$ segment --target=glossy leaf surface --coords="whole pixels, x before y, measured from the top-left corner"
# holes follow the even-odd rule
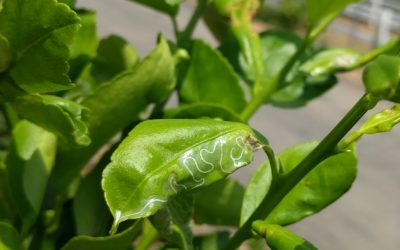
[[[93,61],[93,64],[91,68],[91,73],[94,78],[96,83],[100,83],[110,81],[115,76],[125,70],[132,69],[138,58],[136,51],[129,43],[119,36],[112,35],[102,40],[101,39],[99,46],[97,50],[97,54]]]
[[[384,99],[393,101],[400,102],[400,58],[397,56],[384,55],[380,55],[373,61],[369,63],[366,67],[363,72],[363,81],[367,92],[375,96],[380,97]]]
[[[279,225],[273,224],[265,224],[261,221],[256,221],[253,225],[253,229],[260,232],[260,234],[262,230],[262,235],[265,239],[269,247],[273,250],[317,250],[317,248],[300,236],[289,230]]]
[[[184,103],[194,103],[203,102],[219,104],[238,112],[242,110],[246,104],[244,92],[239,83],[239,79],[228,62],[219,52],[200,40],[194,41],[190,65],[186,76],[184,80],[179,93]]]
[[[329,0],[306,0],[308,19],[309,23],[309,27],[314,27],[321,21],[326,18],[328,18],[331,16],[335,16],[341,12],[346,6],[352,3],[358,2],[361,0],[337,0],[333,1]]]
[[[184,1],[185,0],[150,0],[152,1],[144,0],[130,0],[147,6],[156,10],[167,14],[171,16],[175,16],[177,13],[178,12],[180,3]]]
[[[114,228],[121,222],[130,219],[142,218],[151,215],[164,206],[169,198],[184,191],[189,191],[199,187],[206,186],[223,178],[239,168],[249,164],[252,160],[254,147],[258,144],[253,137],[252,130],[244,124],[211,120],[165,120],[151,120],[143,122],[134,128],[114,153],[111,162],[104,171],[102,184],[107,203],[115,219]]]
[[[67,74],[69,68],[67,62],[69,55],[68,45],[71,41],[78,28],[79,20],[78,16],[65,4],[59,3],[55,0],[38,0],[34,1],[26,0],[4,0],[3,7],[0,17],[0,33],[8,40],[12,55],[13,65],[10,71],[11,76],[18,86],[26,91],[35,93],[52,92],[67,89],[72,86],[71,82]]]
[[[84,120],[87,119],[87,109],[79,104],[64,98],[56,96],[32,94],[33,95],[26,95],[17,98],[11,103],[15,110],[25,118],[61,137],[64,141],[74,145],[88,145],[91,141],[88,134],[88,127]]]
[[[2,222],[0,222],[0,249],[5,250],[22,250],[25,248],[22,246],[22,242],[16,230],[10,225],[6,223]]]
[[[194,219],[197,224],[225,225],[238,226],[240,221],[241,207],[244,194],[244,187],[234,179],[224,179],[199,191],[194,194],[195,202],[194,215]]]
[[[267,219],[268,223],[272,224],[287,225],[298,221],[321,210],[333,202],[346,192],[351,186],[356,176],[357,170],[357,158],[353,149],[348,151],[332,155],[323,161],[292,189],[270,214]],[[270,163],[266,162],[258,168],[252,177],[245,193],[242,209],[241,223],[244,223],[268,192],[271,181]],[[310,153],[318,144],[318,142],[308,142],[291,147],[280,153],[278,157],[282,165],[282,173],[288,173]]]
[[[351,49],[335,48],[333,49],[329,49],[318,53],[313,57],[309,60],[307,60],[302,66],[301,64],[300,70],[312,76],[322,76],[334,73],[343,69],[349,68],[356,64],[358,60],[363,55],[359,52]]]
[[[6,166],[7,182],[13,203],[16,208],[26,227],[28,227],[32,225],[39,213],[50,173],[53,166],[56,150],[56,137],[51,133],[27,121],[23,120],[17,124],[12,133],[12,140],[11,149],[6,160]]]
[[[132,242],[135,236],[135,231],[139,229],[137,227],[138,223],[134,223],[134,224],[124,231],[120,233],[114,235],[103,237],[79,236],[72,238],[66,245],[62,247],[62,250],[85,250],[89,249],[104,250],[111,250],[109,249],[118,250],[124,250],[128,249],[132,246]]]
[[[83,100],[82,104],[90,110],[88,122],[89,131],[92,141],[89,146],[81,149],[65,149],[61,150],[57,157],[55,184],[58,190],[64,189],[72,180],[78,176],[81,168],[100,147],[121,130],[130,124],[140,119],[140,115],[151,104],[162,102],[169,96],[175,86],[174,65],[174,61],[165,39],[161,39],[158,46],[144,59],[133,68],[122,73],[111,81],[100,85],[94,92]]]

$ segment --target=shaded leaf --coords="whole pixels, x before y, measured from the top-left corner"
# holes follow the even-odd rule
[[[109,211],[104,198],[104,194],[101,188],[101,179],[104,168],[109,161],[110,153],[107,153],[102,159],[93,171],[83,178],[79,185],[73,201],[73,208],[77,235],[86,235],[93,236],[106,235],[112,222],[112,217]]]
[[[8,40],[12,54],[13,66],[10,70],[10,74],[17,85],[26,91],[35,93],[52,92],[71,88],[72,84],[67,74],[69,68],[67,62],[69,55],[68,45],[71,41],[78,28],[79,22],[78,16],[65,4],[59,3],[55,0],[38,0],[34,1],[26,0],[5,0],[3,6],[0,17],[0,33]]]
[[[132,246],[132,242],[135,236],[135,231],[138,230],[137,225],[141,224],[137,222],[130,227],[124,231],[120,233],[114,235],[103,237],[78,236],[73,238],[66,244],[62,248],[62,250],[85,250],[90,249],[103,250],[107,250],[111,249],[116,250],[125,250]]]
[[[343,69],[350,68],[358,62],[362,55],[361,53],[357,51],[352,49],[335,48],[321,51],[301,65],[300,70],[312,76],[322,76],[330,74],[335,73]]]
[[[221,231],[223,232],[212,233],[212,234],[196,236],[193,241],[195,250],[217,250],[221,249],[225,246],[229,239],[229,232],[225,231]]]
[[[384,99],[389,100],[396,102],[400,102],[400,58],[397,56],[384,55],[380,55],[373,61],[368,64],[365,68],[363,72],[363,81],[367,92],[373,95]]]
[[[244,194],[244,188],[235,179],[225,179],[196,192],[194,196],[195,198],[194,220],[198,224],[204,223],[214,225],[225,225],[238,226],[240,221],[241,207]]]
[[[137,61],[137,54],[134,48],[126,41],[122,38],[116,35],[112,35],[102,40],[101,39],[99,46],[97,50],[97,54],[93,61],[93,64],[91,68],[91,73],[96,83],[100,83],[104,82],[109,81],[115,76],[125,70],[132,68]]]
[[[271,95],[269,102],[275,106],[287,108],[295,108],[304,106],[311,101],[316,98],[320,96],[333,87],[337,82],[337,78],[333,75],[310,76],[299,74],[290,84],[280,89]]]
[[[8,40],[0,34],[0,73],[4,71],[9,67],[11,60],[11,52],[9,46]]]
[[[188,191],[199,187],[208,185],[223,178],[237,169],[251,163],[253,155],[253,150],[257,143],[253,136],[252,130],[244,124],[211,120],[172,120],[165,119],[145,121],[136,126],[113,153],[111,162],[104,171],[102,184],[107,203],[114,217],[114,229],[123,221],[130,219],[141,218],[151,215],[164,206],[169,198],[184,191]]]
[[[174,67],[174,61],[165,39],[161,39],[158,46],[142,61],[136,65],[133,69],[124,72],[110,82],[101,85],[90,95],[83,100],[82,104],[90,110],[90,114],[88,118],[88,125],[92,143],[87,147],[80,149],[61,149],[57,156],[57,163],[55,168],[54,179],[57,190],[64,190],[72,180],[78,176],[81,168],[99,148],[116,134],[130,124],[140,119],[140,114],[153,104],[161,102],[167,99],[175,86]]]
[[[70,65],[69,75],[74,82],[87,64],[91,62],[92,57],[95,55],[98,44],[98,36],[96,28],[96,13],[92,11],[84,10],[78,10],[77,13],[80,19],[80,27],[73,40],[69,46],[70,54],[69,66]]]
[[[56,137],[51,133],[27,121],[23,120],[18,123],[13,130],[11,148],[6,160],[6,171],[7,183],[9,187],[9,191],[14,205],[23,221],[25,227],[29,228],[35,220],[39,213],[50,173],[53,166],[56,150]]]
[[[162,238],[166,239],[170,243],[172,243],[180,249],[185,250],[193,250],[192,239],[192,233],[190,228],[188,224],[192,216],[193,206],[193,198],[191,194],[185,193],[172,198],[168,201],[165,207],[157,212],[157,213],[150,217],[152,224],[157,230]]]
[[[79,104],[69,100],[56,96],[32,94],[33,95],[27,95],[16,98],[12,103],[14,109],[25,118],[42,127],[54,133],[62,138],[66,142],[73,145],[88,145],[91,141],[89,137],[87,124],[82,120],[87,119],[87,109]]]
[[[0,222],[0,249],[5,250],[22,250],[25,248],[22,246],[22,242],[16,230],[10,225],[6,223],[2,222]]]
[[[209,117],[207,118],[221,119],[227,121],[234,121],[241,122],[241,118],[235,112],[224,106],[212,103],[194,103],[196,104],[182,105],[177,108],[170,109],[166,110],[164,114],[166,118],[204,118]]]
[[[233,70],[228,61],[225,60],[219,51],[215,50],[202,41],[196,40],[194,43],[192,53],[192,57],[188,71],[182,85],[179,93],[181,98],[184,103],[198,103],[200,102],[213,103],[225,106],[237,112],[239,112],[245,107],[246,103],[244,92],[239,83],[239,79]]]
[[[357,170],[357,158],[353,149],[333,155],[324,160],[291,190],[285,197],[274,209],[267,218],[267,222],[271,224],[287,225],[296,222],[321,210],[333,202],[346,192],[351,186],[356,176]],[[245,193],[244,200],[242,208],[241,223],[244,223],[250,215],[260,203],[267,193],[271,182],[271,174],[269,164],[270,163],[266,162],[258,168],[252,177]],[[283,173],[288,173],[310,153],[318,144],[318,142],[308,142],[291,147],[286,149],[278,155],[280,161]]]

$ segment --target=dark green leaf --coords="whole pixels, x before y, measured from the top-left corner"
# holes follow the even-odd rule
[[[397,102],[400,102],[400,57],[396,56],[384,55],[380,55],[373,61],[369,63],[366,67],[363,72],[363,81],[367,92],[375,96],[390,100]]]
[[[11,52],[9,46],[8,40],[0,34],[0,73],[6,70],[8,67],[11,61]]]
[[[223,178],[237,169],[250,163],[253,156],[253,149],[258,146],[251,129],[247,126],[240,123],[217,121],[209,119],[205,120],[172,120],[164,119],[146,121],[136,126],[113,154],[112,161],[104,171],[102,184],[107,203],[114,217],[114,229],[123,221],[130,219],[141,218],[154,214],[158,210],[167,202],[169,198],[179,193],[208,185]]]
[[[223,231],[211,234],[206,235],[196,236],[193,241],[195,250],[219,250],[223,248],[228,241],[229,239],[229,232]]]
[[[230,179],[225,179],[220,181],[201,190],[194,195],[195,199],[194,219],[197,224],[201,224],[203,223],[215,225],[227,225],[238,226],[240,221],[241,206],[242,204],[244,193],[244,189],[236,180]]]
[[[87,118],[87,112],[88,110],[79,104],[69,100],[56,96],[32,94],[33,95],[27,95],[16,98],[12,103],[13,108],[20,114],[27,119],[59,136],[67,143],[79,145],[88,145],[91,141],[88,135],[88,128],[86,124],[83,120]]]
[[[154,215],[150,217],[150,221],[160,234],[161,237],[167,240],[171,244],[172,243],[180,249],[185,250],[193,250],[192,239],[192,233],[190,228],[188,224],[191,218],[193,209],[193,199],[192,194],[186,193],[176,196],[169,200],[164,208],[160,210]]]
[[[28,92],[38,93],[58,91],[70,88],[72,85],[67,74],[69,68],[67,62],[69,55],[68,45],[71,41],[79,25],[79,17],[66,4],[59,3],[55,0],[21,0],[17,1],[13,0],[5,0],[3,8],[0,17],[0,33],[8,40],[12,54],[13,66],[10,71],[11,76],[18,86]]]
[[[135,236],[135,231],[138,230],[137,226],[141,224],[137,222],[130,227],[126,230],[120,233],[111,236],[103,237],[78,236],[71,239],[61,250],[86,250],[90,249],[103,250],[124,250],[128,249],[132,246],[132,242]]]
[[[147,6],[152,8],[156,10],[167,14],[171,16],[175,16],[177,13],[178,12],[180,3],[184,1],[185,0],[150,0],[152,1],[146,0],[130,0]]]
[[[233,70],[228,61],[225,60],[219,51],[215,50],[205,43],[199,40],[195,40],[193,47],[192,57],[187,74],[184,80],[179,93],[184,103],[195,103],[202,102],[219,104],[227,107],[237,112],[239,112],[245,107],[246,103],[244,92],[239,83],[239,79]]]
[[[324,50],[318,53],[309,60],[304,63],[300,68],[300,70],[312,76],[321,76],[328,75],[334,73],[343,69],[350,68],[357,63],[362,55],[361,53],[352,49],[335,48],[333,49]]]
[[[307,9],[309,22],[309,27],[313,28],[321,21],[332,16],[336,16],[338,14],[348,5],[352,3],[358,2],[361,0],[334,0],[336,1],[328,0],[306,0]]]
[[[27,121],[23,120],[17,124],[12,133],[12,141],[11,148],[6,160],[7,170],[6,168],[7,182],[12,200],[16,208],[26,227],[29,227],[35,220],[40,210],[46,187],[48,178],[52,169],[54,161],[56,149],[56,137],[51,133]]]
[[[317,248],[303,238],[285,228],[275,224],[265,224],[261,221],[256,221],[253,225],[253,229],[255,225],[256,230],[263,234],[262,236],[264,237],[271,250],[317,250]],[[257,222],[260,222],[261,226],[257,228]]]
[[[6,223],[2,222],[0,222],[0,249],[5,250],[22,250],[25,248],[22,246],[22,242],[20,238],[20,237],[14,228],[10,225]]]
[[[346,192],[351,186],[356,176],[357,170],[357,159],[354,150],[348,150],[348,151],[335,154],[329,157],[323,161],[292,189],[270,214],[267,219],[267,222],[272,224],[287,225],[298,221],[321,210],[333,202]],[[257,169],[252,178],[246,190],[242,210],[241,223],[244,223],[250,215],[260,203],[267,193],[271,182],[271,174],[269,164],[267,161]],[[288,148],[278,155],[280,161],[283,173],[288,173],[299,163],[317,146],[318,142],[309,142]]]
[[[65,189],[72,180],[78,176],[81,168],[99,148],[116,134],[130,124],[140,119],[140,114],[153,104],[165,101],[172,91],[175,86],[174,67],[174,61],[165,39],[161,39],[159,45],[153,50],[149,56],[139,63],[131,70],[126,71],[115,78],[110,82],[100,85],[95,92],[87,97],[82,101],[82,105],[86,106],[90,111],[88,122],[89,130],[92,142],[89,146],[81,149],[63,149],[58,153],[57,162],[55,169],[55,185],[58,190]]]
[[[97,50],[97,54],[93,61],[93,64],[91,68],[91,73],[93,76],[96,83],[100,83],[104,82],[109,81],[115,76],[123,71],[128,69],[132,69],[133,65],[137,62],[137,54],[134,48],[122,38],[118,36],[112,35],[100,41],[99,46]]]
[[[98,44],[98,37],[96,29],[96,13],[92,11],[80,10],[77,12],[81,20],[80,27],[73,40],[69,47],[70,51],[70,58],[69,63],[70,67],[69,74],[71,78],[74,82],[80,74],[84,68],[91,60],[95,55]]]
[[[241,122],[241,118],[235,112],[224,106],[212,103],[194,103],[196,104],[182,105],[177,108],[170,109],[165,111],[165,117],[170,118],[207,118],[205,117],[216,119],[220,119],[228,121],[234,121]]]
[[[290,84],[284,87],[273,93],[269,100],[272,105],[280,107],[289,108],[294,108],[304,106],[311,101],[316,98],[320,96],[333,87],[337,82],[337,78],[333,75],[310,76],[299,74]]]
[[[112,221],[112,217],[107,206],[104,198],[104,194],[101,188],[101,180],[102,172],[109,161],[110,155],[111,154],[107,153],[93,171],[83,178],[79,186],[73,201],[73,208],[77,235],[85,235],[94,236],[105,235],[108,231]]]

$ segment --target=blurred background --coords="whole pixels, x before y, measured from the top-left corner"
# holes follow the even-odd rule
[[[357,179],[349,192],[325,210],[292,226],[292,229],[312,242],[321,249],[332,250],[358,249],[363,250],[400,250],[400,126],[392,132],[365,137],[358,145],[359,161],[359,171]],[[358,99],[363,93],[360,70],[351,73],[340,75],[340,83],[321,98],[300,109],[280,109],[269,106],[262,107],[249,123],[267,136],[276,152],[303,141],[319,140],[330,130]],[[400,34],[400,0],[373,0],[351,5],[329,28],[317,43],[320,46],[350,47],[362,51],[366,51],[387,41],[392,37]],[[79,7],[96,10],[98,19],[98,33],[103,37],[112,34],[119,34],[132,43],[143,58],[155,45],[157,34],[161,32],[169,39],[173,39],[172,25],[168,17],[139,5],[123,0],[78,0]],[[292,30],[300,34],[304,33],[305,10],[303,1],[293,0],[266,0],[265,5],[258,15],[255,27],[260,31],[270,28],[282,28]],[[236,176],[244,185],[258,164],[264,160],[264,156],[259,154],[254,164],[237,172]],[[188,1],[182,5],[178,18],[178,24],[182,25],[187,22],[193,10],[194,2]],[[216,41],[201,22],[196,28],[195,36],[215,45]],[[390,103],[382,103],[377,109],[390,106]],[[168,105],[173,105],[177,102],[173,98]]]

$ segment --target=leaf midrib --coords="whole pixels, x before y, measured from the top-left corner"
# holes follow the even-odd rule
[[[127,206],[136,193],[143,183],[145,183],[152,175],[155,171],[159,169],[169,165],[178,158],[185,152],[189,149],[186,148],[185,150],[182,150],[178,152],[176,157],[173,157],[164,164],[152,170],[147,174],[143,180],[139,182],[137,186],[129,197],[126,203],[122,206],[121,210],[122,216],[121,214],[121,218],[123,218],[124,211]],[[220,133],[214,136],[207,140],[206,140],[193,144],[191,148],[197,147],[199,145],[209,141],[213,140],[218,137],[222,136],[235,131],[240,130],[238,129],[234,129],[221,133]],[[129,218],[129,217],[130,216],[126,217]]]

